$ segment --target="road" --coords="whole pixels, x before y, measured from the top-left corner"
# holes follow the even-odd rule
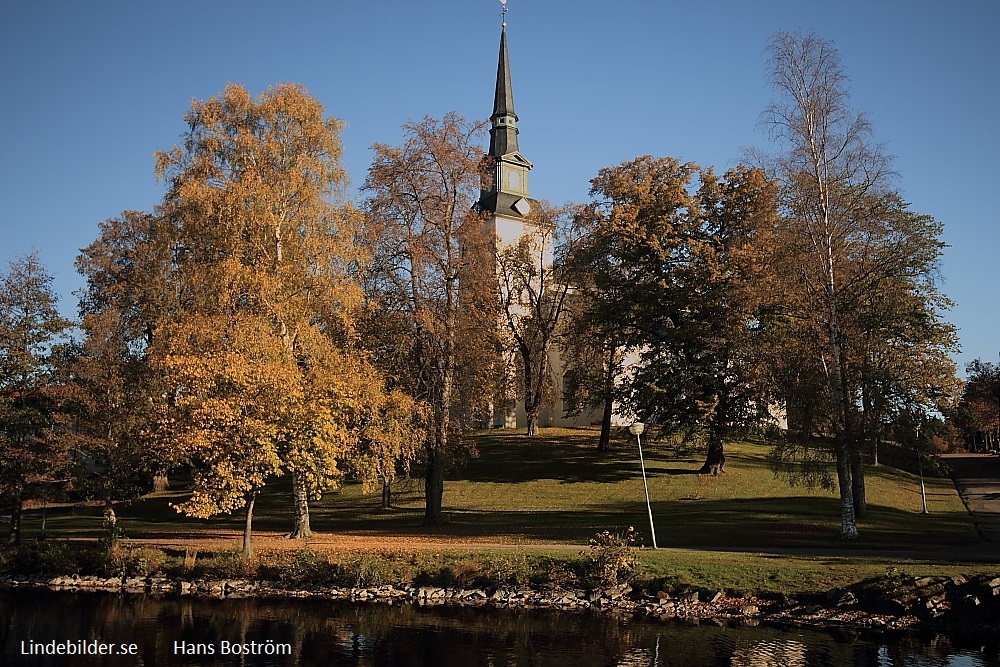
[[[987,454],[947,454],[942,457],[952,471],[952,477],[968,508],[974,515],[978,530],[987,543],[1000,554],[1000,457]]]

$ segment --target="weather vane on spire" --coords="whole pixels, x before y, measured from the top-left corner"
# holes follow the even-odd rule
[[[507,0],[499,0],[502,6],[502,11],[500,15],[502,20],[501,24],[502,28],[506,28],[505,15],[508,11],[507,4]]]

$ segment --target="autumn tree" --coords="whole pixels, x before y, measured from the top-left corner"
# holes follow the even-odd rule
[[[51,276],[47,272],[35,252],[14,259],[0,276],[0,496],[11,505],[9,540],[14,544],[21,539],[21,518],[24,501],[32,497],[46,497],[53,485],[69,481],[72,462],[67,442],[61,433],[66,427],[62,405],[68,398],[67,379],[53,360],[54,348],[66,338],[70,322],[59,314]]]
[[[607,330],[618,327],[620,343],[636,358],[623,383],[626,403],[643,419],[671,431],[698,424],[707,432],[708,451],[702,472],[722,473],[725,461],[723,443],[732,428],[754,423],[766,416],[766,390],[759,374],[754,342],[766,318],[768,236],[776,213],[774,184],[757,169],[737,168],[720,178],[692,164],[647,156],[601,171],[591,184],[594,201],[583,214],[590,217],[587,254],[596,290],[589,318]]]
[[[323,117],[323,107],[297,85],[277,85],[254,99],[241,86],[229,85],[218,98],[194,102],[185,118],[188,128],[182,145],[157,155],[157,175],[167,180],[168,191],[158,213],[168,223],[172,265],[167,283],[176,303],[159,323],[149,349],[151,363],[163,376],[169,394],[157,436],[195,468],[193,497],[177,509],[199,517],[246,507],[243,553],[250,554],[254,500],[270,477],[287,471],[292,477],[296,521],[292,537],[308,536],[308,499],[340,476],[336,461],[348,451],[352,436],[346,418],[359,385],[382,380],[351,348],[353,337],[352,313],[361,296],[347,270],[356,257],[352,242],[356,217],[339,199],[346,177],[340,165],[339,121]]]
[[[966,431],[968,439],[975,449],[983,448],[989,450],[996,450],[1000,445],[1000,365],[977,359],[966,365],[967,380],[961,394],[960,411],[963,419],[959,420],[961,425]]]
[[[538,213],[533,212],[527,231],[516,242],[496,248],[496,262],[499,285],[500,312],[517,358],[516,369],[519,376],[526,418],[526,432],[529,437],[537,434],[539,414],[551,391],[551,355],[560,335],[560,327],[568,293],[572,287],[569,274],[569,259],[578,242],[572,220],[566,209],[558,209],[542,204]]]
[[[417,402],[400,390],[378,391],[367,400],[357,416],[358,433],[357,448],[348,461],[352,473],[362,484],[363,492],[381,491],[381,508],[388,509],[392,506],[393,484],[400,473],[408,477],[412,464],[418,459],[423,449],[426,437],[427,406]]]
[[[782,272],[788,316],[798,321],[791,329],[799,334],[797,347],[811,360],[809,378],[822,377],[823,409],[813,411],[829,419],[823,429],[832,435],[841,510],[841,537],[857,538],[856,515],[863,497],[863,466],[858,451],[863,438],[857,405],[863,402],[862,386],[868,391],[868,400],[875,401],[876,375],[891,369],[890,356],[898,363],[917,348],[906,345],[906,336],[913,335],[927,354],[918,364],[921,377],[948,375],[941,355],[953,347],[953,335],[937,314],[944,303],[933,289],[932,277],[940,251],[937,222],[910,212],[892,187],[891,160],[873,138],[873,128],[865,115],[851,109],[845,73],[834,45],[814,34],[777,33],[768,44],[768,72],[779,98],[765,111],[764,119],[782,150],[766,162],[780,185],[781,212],[777,264]],[[913,394],[917,384],[900,371],[892,378],[894,394]],[[905,301],[892,311],[882,310],[879,296]],[[901,334],[900,324],[914,325]]]
[[[374,158],[365,184],[368,244],[375,249],[367,282],[367,298],[372,314],[368,327],[370,344],[380,365],[407,394],[428,405],[427,435],[424,441],[426,524],[441,522],[445,465],[460,445],[461,433],[478,420],[492,396],[490,374],[495,368],[497,317],[495,263],[482,216],[473,209],[479,195],[482,127],[451,113],[439,120],[429,118],[403,126],[405,137],[400,146],[374,144]]]

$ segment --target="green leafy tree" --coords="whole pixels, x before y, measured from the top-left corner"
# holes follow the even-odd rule
[[[34,252],[11,261],[8,270],[0,275],[0,493],[11,507],[9,540],[13,543],[20,542],[23,503],[27,498],[48,496],[55,486],[69,482],[72,463],[67,439],[62,437],[67,426],[63,406],[72,396],[72,389],[55,360],[55,349],[66,337],[71,323],[59,314],[52,279]]]
[[[578,415],[586,410],[601,409],[601,428],[596,449],[602,453],[609,452],[615,403],[621,392],[620,384],[626,361],[626,350],[620,343],[620,331],[617,324],[600,320],[600,314],[592,307],[599,296],[590,271],[580,262],[574,259],[570,280],[572,288],[566,299],[566,313],[564,325],[564,339],[573,343],[560,349],[563,366],[563,398],[567,406],[567,415]]]
[[[697,423],[707,431],[708,451],[702,472],[722,473],[725,462],[723,440],[733,428],[757,422],[766,416],[766,389],[758,369],[755,343],[766,317],[768,235],[775,219],[775,187],[758,169],[732,169],[721,179],[693,164],[646,156],[600,172],[592,182],[595,201],[587,208],[590,247],[586,250],[596,290],[589,318],[606,330],[618,326],[622,343],[638,360],[626,374],[626,399],[636,414],[664,429],[677,430]]]
[[[149,363],[149,348],[160,333],[158,327],[177,311],[179,294],[171,280],[175,266],[176,230],[160,211],[149,213],[128,211],[99,223],[99,238],[81,250],[75,265],[86,285],[79,295],[79,308],[84,339],[82,353],[73,372],[89,397],[80,423],[87,457],[105,470],[100,476],[89,477],[92,493],[106,501],[107,509],[113,512],[113,500],[124,498],[151,484],[158,491],[167,488],[169,467],[177,462],[171,451],[153,448],[145,436],[167,389],[160,372]],[[139,474],[152,476],[152,480],[136,480]]]

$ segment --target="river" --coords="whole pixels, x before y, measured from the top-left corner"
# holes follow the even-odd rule
[[[84,667],[95,665],[217,665],[390,667],[717,667],[1000,667],[997,645],[980,642],[974,637],[955,639],[932,635],[852,636],[765,627],[722,627],[706,622],[698,625],[616,620],[600,614],[338,603],[314,599],[228,600],[124,594],[56,592],[36,589],[0,590],[0,663],[7,665],[70,665]]]

